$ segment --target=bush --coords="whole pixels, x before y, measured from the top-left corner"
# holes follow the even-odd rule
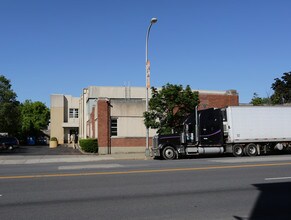
[[[79,140],[79,143],[82,150],[89,153],[98,153],[98,140],[96,139],[90,138],[88,139],[83,139]]]
[[[57,138],[56,137],[52,137],[51,136],[50,141],[57,141]]]

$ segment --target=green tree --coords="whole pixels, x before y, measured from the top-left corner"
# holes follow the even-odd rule
[[[250,103],[251,104],[255,105],[253,106],[269,105],[271,104],[271,101],[269,97],[267,98],[263,98],[259,97],[257,93],[255,93],[254,92],[253,97]]]
[[[282,79],[276,78],[275,77],[275,82],[273,83],[271,87],[274,91],[274,93],[271,97],[272,103],[275,104],[284,104],[290,102],[291,102],[291,72],[285,72],[281,78]]]
[[[17,96],[15,92],[13,91],[11,87],[10,80],[5,77],[6,76],[0,75],[0,132],[8,132],[9,135],[15,135],[17,134],[19,130],[20,120],[19,102],[16,100]]]
[[[198,92],[193,92],[188,84],[184,90],[183,85],[174,85],[169,83],[163,86],[161,90],[157,90],[156,88],[152,87],[152,97],[149,102],[149,111],[144,113],[144,123],[146,127],[151,128],[157,129],[157,133],[162,134],[168,134],[172,132],[172,130],[178,131],[181,129],[180,125],[181,125],[186,116],[193,112],[195,108],[199,103],[199,96]]]
[[[30,100],[25,100],[25,102],[21,104],[21,123],[22,121],[21,129],[24,136],[37,136],[35,137],[42,135],[42,131],[41,130],[46,128],[49,122],[50,114],[50,112],[47,106],[43,103],[38,101],[34,102]]]

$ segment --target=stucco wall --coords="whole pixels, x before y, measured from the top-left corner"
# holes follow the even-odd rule
[[[74,126],[79,126],[79,118],[70,118],[69,115],[69,109],[79,109],[79,102],[80,98],[76,97],[73,97],[69,95],[65,95],[65,98],[67,102],[67,108],[65,110],[67,115],[67,119],[68,123]],[[79,113],[80,115],[80,112]]]
[[[123,100],[111,99],[111,106],[112,104],[111,113],[111,117],[117,118],[118,122],[118,129],[117,133],[118,133],[117,137],[144,137],[146,133],[146,128],[145,128],[143,120],[144,120],[143,115],[144,110],[145,112],[145,101],[140,99],[138,100],[133,99],[129,100]],[[152,136],[156,133],[154,129],[150,129],[150,136]]]
[[[50,130],[51,128],[50,135],[51,137],[55,137],[58,139],[58,143],[61,144],[65,143],[64,142],[64,131],[62,126],[64,119],[64,96],[62,95],[51,95],[51,101],[50,99],[51,104],[50,115]]]
[[[52,94],[50,98],[51,98],[50,114],[51,115],[50,120],[50,135],[51,137],[55,137],[58,139],[58,143],[60,144],[64,144],[64,142],[68,140],[68,135],[70,131],[70,129],[74,128],[78,129],[79,127],[79,118],[70,118],[69,115],[69,110],[70,108],[79,109],[79,98],[77,97],[73,97],[69,95],[56,94]]]
[[[128,86],[120,87],[109,87],[103,86],[105,87],[99,86],[91,86],[89,87],[88,88],[88,97],[91,98],[98,98],[96,97],[103,98],[123,98],[121,99],[128,98],[145,98],[146,91],[145,88],[141,87],[126,87]]]

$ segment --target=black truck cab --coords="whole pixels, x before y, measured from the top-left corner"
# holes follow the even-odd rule
[[[183,123],[183,129],[182,133],[165,135],[156,135],[153,139],[153,153],[155,157],[161,157],[165,159],[174,159],[180,156],[185,155],[195,155],[207,153],[223,153],[223,142],[224,137],[223,124],[223,111],[219,109],[210,108],[205,110],[198,111],[196,110],[185,119]]]

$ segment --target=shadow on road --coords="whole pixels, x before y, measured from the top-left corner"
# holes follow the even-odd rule
[[[40,145],[38,146],[21,146],[18,148],[11,151],[7,150],[3,151],[0,151],[0,155],[24,155],[22,156],[28,155],[26,156],[35,155],[81,155],[82,153],[78,150],[71,147],[61,146],[56,147],[58,148],[49,148],[49,146],[45,145]]]
[[[291,212],[290,208],[291,200],[291,182],[285,182],[281,183],[256,184],[254,186],[261,192],[254,207],[249,218],[243,218],[235,216],[233,217],[238,220],[243,220],[247,219],[252,220],[266,220],[270,219],[291,220]]]

